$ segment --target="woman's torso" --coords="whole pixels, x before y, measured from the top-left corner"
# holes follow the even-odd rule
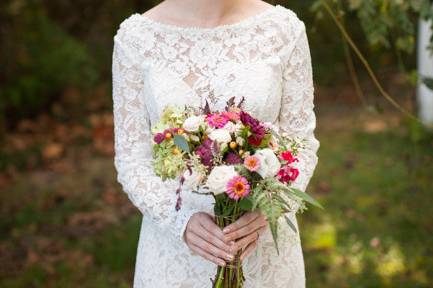
[[[164,107],[168,105],[186,105],[202,107],[207,100],[213,110],[222,110],[228,99],[235,97],[236,103],[245,98],[243,108],[262,121],[276,123],[281,101],[283,68],[286,64],[283,59],[293,42],[299,28],[297,24],[298,19],[292,11],[278,5],[267,9],[262,12],[234,24],[222,25],[215,28],[185,28],[157,22],[141,14],[134,14],[122,24],[130,26],[129,32],[130,44],[135,46],[143,73],[145,102],[152,122],[157,122]]]

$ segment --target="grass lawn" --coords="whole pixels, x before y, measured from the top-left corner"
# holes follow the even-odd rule
[[[312,208],[299,217],[305,253],[308,287],[409,287],[430,287],[433,282],[433,141],[431,136],[409,131],[405,125],[393,125],[381,120],[364,127],[359,118],[337,113],[323,113],[318,119],[317,136],[321,143],[318,166],[308,189],[325,205],[325,211]],[[12,182],[2,188],[0,199],[0,287],[131,287],[140,216],[117,186],[111,157],[82,155],[68,153],[69,160],[60,165],[17,173]]]
[[[325,212],[312,209],[300,218],[307,273],[308,287],[432,287],[433,279],[433,209],[431,203],[433,196],[433,139],[429,136],[419,137],[418,143],[411,140],[417,138],[416,132],[408,133],[407,129],[395,127],[377,129],[365,129],[323,129],[318,133],[322,145],[319,154],[320,161],[313,180],[309,189],[322,201],[326,208]]]

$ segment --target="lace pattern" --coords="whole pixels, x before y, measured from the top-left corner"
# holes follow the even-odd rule
[[[187,222],[192,214],[199,211],[212,212],[212,199],[195,195],[183,190],[183,204],[180,211],[175,211],[177,180],[163,181],[154,175],[151,163],[152,142],[150,128],[159,118],[165,105],[192,105],[200,108],[207,100],[213,109],[218,110],[223,108],[227,100],[233,96],[238,99],[245,98],[244,108],[260,120],[273,123],[289,135],[306,139],[309,147],[300,153],[300,175],[294,185],[305,191],[317,163],[318,140],[314,137],[315,121],[313,98],[314,91],[309,46],[304,24],[291,10],[278,5],[235,24],[224,25],[214,28],[180,27],[156,22],[140,14],[133,14],[121,24],[114,39],[113,62],[113,106],[115,125],[115,164],[118,174],[118,180],[132,202],[144,214],[137,254],[134,287],[170,287],[195,288],[210,287],[210,278],[214,276],[216,266],[189,251],[182,238]],[[259,287],[305,287],[305,279],[302,252],[298,235],[283,226],[280,236],[280,255],[277,256],[269,230],[262,236],[255,252],[244,261],[246,288]],[[289,214],[290,218],[296,223],[295,215]]]

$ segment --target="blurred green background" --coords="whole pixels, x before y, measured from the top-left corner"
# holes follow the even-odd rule
[[[111,61],[113,37],[121,21],[136,11],[141,13],[160,2],[141,0],[5,0],[0,5],[0,287],[131,287],[141,214],[130,203],[116,182],[113,164],[113,131],[111,109]],[[321,143],[318,165],[308,190],[326,206],[325,212],[311,209],[299,217],[305,254],[308,287],[433,287],[433,136],[414,121],[402,116],[380,97],[363,71],[359,61],[352,58],[363,93],[356,93],[347,69],[347,60],[341,36],[331,18],[312,0],[296,1],[273,1],[295,11],[307,25],[313,62],[316,88],[317,137]],[[416,111],[414,76],[416,61],[414,50],[417,14],[399,8],[388,15],[380,14],[375,19],[354,7],[375,1],[348,1],[352,9],[346,9],[345,20],[351,34],[372,65],[387,90],[408,110]],[[366,17],[375,23],[370,27],[365,22]]]

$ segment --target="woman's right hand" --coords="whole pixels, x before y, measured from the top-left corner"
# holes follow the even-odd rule
[[[199,212],[192,215],[188,222],[184,235],[185,242],[190,249],[204,258],[218,265],[222,266],[226,266],[226,261],[230,261],[234,259],[234,255],[236,252],[233,240],[228,243],[224,242],[224,234],[220,228],[215,224],[213,216],[205,212]]]

